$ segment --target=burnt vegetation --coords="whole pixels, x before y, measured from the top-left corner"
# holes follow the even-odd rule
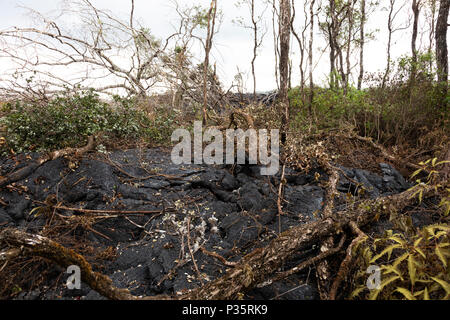
[[[252,85],[248,92],[240,70],[228,88],[220,81],[212,52],[224,16],[220,1],[210,0],[208,7],[172,5],[177,16],[173,33],[162,40],[136,18],[135,0],[131,0],[127,19],[120,18],[87,0],[68,0],[57,20],[27,8],[35,27],[14,27],[0,31],[0,58],[15,66],[0,76],[0,299],[294,299],[450,299],[450,183],[450,162],[447,28],[449,0],[386,0],[379,3],[364,0],[236,1],[241,12],[248,11],[249,18],[239,18],[236,24],[249,32]],[[261,163],[225,165],[188,164],[176,165],[171,162],[172,132],[180,127],[192,131],[196,120],[222,131],[231,128],[280,130],[280,170],[273,176],[260,175]],[[257,93],[259,51],[269,34],[272,25],[274,66],[277,90],[266,93]],[[386,38],[386,68],[374,73],[367,72],[366,44],[376,37]],[[394,37],[401,32],[411,37],[411,47],[393,61]],[[68,290],[66,269],[72,265],[80,266],[82,282],[81,289]],[[369,266],[379,266],[381,283],[374,289],[367,286]],[[327,81],[320,84],[317,65],[324,60],[330,65]],[[78,16],[80,30],[68,29],[62,22],[65,16]],[[387,20],[377,22],[382,30],[371,30],[370,20],[380,12],[386,12]],[[292,65],[293,47],[300,52],[300,65]],[[292,73],[299,71],[299,83],[294,83]],[[193,48],[201,48],[201,59]],[[326,44],[317,51],[316,43]],[[64,71],[73,70],[69,77]]]

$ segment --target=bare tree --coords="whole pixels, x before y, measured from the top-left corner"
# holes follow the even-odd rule
[[[295,2],[293,0],[291,5],[292,9],[291,24],[291,29],[292,33],[297,41],[299,47],[300,53],[300,61],[299,65],[300,77],[300,86],[302,94],[304,93],[305,79],[304,59],[306,50],[306,32],[310,23],[308,20],[308,16],[306,12],[308,3],[306,0],[303,7],[304,11],[304,21],[300,30],[301,31],[300,35],[296,30],[294,25],[296,14]]]
[[[288,95],[289,77],[289,63],[291,20],[291,6],[289,0],[280,0],[280,14],[279,23],[280,45],[280,61],[279,65],[280,79],[280,101],[283,109],[283,117],[281,137],[281,141],[284,145],[286,141],[286,137],[289,121],[289,99]]]
[[[447,95],[448,89],[448,59],[447,36],[448,21],[450,2],[446,0],[441,0],[439,9],[438,18],[436,25],[436,33],[435,37],[436,45],[436,55],[438,75],[438,81],[442,92],[440,104],[444,111],[446,106],[445,100]]]
[[[145,96],[155,87],[164,87],[176,77],[175,69],[179,66],[179,53],[173,54],[174,47],[180,42],[186,43],[194,39],[193,31],[200,25],[197,19],[186,19],[180,16],[179,28],[164,40],[156,38],[150,31],[135,19],[135,1],[131,0],[128,20],[119,19],[108,11],[98,9],[88,0],[70,0],[55,19],[50,18],[28,8],[29,13],[36,21],[37,27],[29,28],[17,27],[0,32],[0,39],[3,43],[0,48],[1,58],[14,67],[3,75],[1,91],[11,94],[19,94],[27,97],[36,96],[42,97],[64,90],[84,90],[92,87],[99,92],[114,93],[118,90],[129,95]],[[68,15],[79,18],[79,29],[68,28],[64,24],[64,20]],[[70,77],[64,73],[70,67]]]
[[[407,29],[410,25],[410,20],[408,19],[407,23],[403,25],[396,26],[394,23],[397,16],[405,6],[407,2],[403,2],[401,6],[397,9],[395,9],[396,0],[389,0],[389,10],[387,27],[388,29],[387,57],[386,66],[382,81],[382,88],[385,88],[385,86],[391,70],[391,56],[392,38],[394,33],[398,31]]]
[[[266,1],[264,8],[258,13],[255,7],[255,0],[242,0],[238,2],[238,6],[246,5],[250,14],[251,25],[246,24],[243,19],[239,20],[238,24],[246,28],[251,30],[253,35],[253,54],[251,62],[251,67],[253,82],[253,99],[256,100],[256,89],[257,85],[256,76],[255,64],[257,57],[259,48],[261,47],[262,43],[267,32],[267,26],[263,22],[263,17],[268,7],[268,3]]]

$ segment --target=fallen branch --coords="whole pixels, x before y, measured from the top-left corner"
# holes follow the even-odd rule
[[[65,268],[75,264],[80,268],[82,280],[93,289],[106,298],[117,300],[136,300],[135,296],[131,295],[127,289],[120,289],[115,287],[110,278],[100,273],[93,271],[91,265],[86,261],[84,257],[78,254],[74,251],[66,248],[55,242],[47,238],[37,235],[29,234],[16,229],[11,229],[7,228],[0,232],[0,242],[12,246],[14,251],[9,250],[11,256],[15,256],[11,253],[17,254],[18,247],[20,249],[21,255],[41,257],[49,260]],[[0,257],[4,257],[4,254],[0,254]]]
[[[336,300],[337,295],[337,291],[341,283],[350,271],[350,265],[352,261],[353,255],[353,251],[354,247],[358,245],[363,239],[367,237],[358,227],[355,222],[351,221],[353,222],[348,223],[352,230],[357,236],[350,244],[346,251],[346,256],[342,262],[336,277],[331,287],[329,295],[329,300]]]
[[[339,174],[337,170],[326,160],[322,160],[322,165],[330,176],[329,178],[325,200],[325,206],[322,211],[322,218],[328,218],[333,216],[334,200],[335,196],[338,194],[337,190],[337,186],[339,179]],[[319,293],[322,300],[326,300],[329,298],[328,295],[329,290],[328,289],[330,277],[330,272],[328,262],[325,260],[323,260],[317,265],[316,272],[318,280],[317,282],[318,288]],[[324,240],[321,246],[320,251],[323,253],[325,253],[333,248],[334,244],[334,239],[332,234],[326,239]]]
[[[299,272],[306,268],[319,262],[337,253],[341,250],[343,245],[346,238],[345,233],[341,238],[341,239],[338,245],[334,248],[330,249],[315,256],[284,272],[278,274],[268,282],[271,283],[287,278],[289,276]]]
[[[225,266],[234,267],[237,265],[237,262],[231,262],[227,260],[222,256],[215,252],[208,251],[208,250],[201,246],[200,251],[206,255],[213,257],[219,260],[221,263],[225,265]]]
[[[0,188],[4,187],[14,182],[24,179],[34,172],[38,168],[45,163],[52,160],[55,160],[62,157],[70,155],[80,156],[93,149],[94,149],[95,145],[94,137],[89,135],[87,145],[83,147],[79,148],[68,148],[51,152],[44,155],[39,158],[25,167],[18,170],[9,174],[4,177],[0,177]]]
[[[54,209],[67,211],[71,211],[90,214],[104,214],[127,215],[140,214],[144,215],[159,214],[164,212],[167,211],[173,210],[175,208],[166,208],[162,210],[138,210],[134,211],[120,210],[110,210],[106,209],[104,210],[88,209],[76,208],[59,205],[55,205],[53,206],[49,206]],[[33,202],[49,205],[46,202],[36,201]]]
[[[406,166],[407,167],[414,170],[421,169],[421,167],[415,164],[403,160],[396,157],[392,155],[381,145],[373,141],[372,138],[368,137],[364,137],[357,135],[349,135],[335,134],[335,136],[338,136],[349,139],[356,139],[363,142],[367,143],[375,149],[377,149],[385,159],[387,159],[395,163],[399,163]]]

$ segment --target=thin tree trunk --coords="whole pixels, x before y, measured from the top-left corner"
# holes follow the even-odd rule
[[[365,8],[365,0],[361,0],[361,11],[360,32],[360,71],[358,79],[358,85],[357,83],[358,90],[361,90],[362,82],[364,74],[364,54],[365,34],[365,30],[364,32],[365,26],[366,15]]]
[[[395,0],[390,0],[390,4],[388,20],[388,34],[387,55],[387,64],[383,78],[382,83],[382,87],[384,90],[386,83],[386,82],[390,72],[391,48],[391,47],[393,28],[392,23],[393,25],[393,15]]]
[[[288,96],[289,78],[289,62],[290,42],[291,8],[289,0],[280,0],[280,16],[279,20],[280,46],[280,61],[279,65],[280,79],[280,100],[282,107],[283,117],[281,135],[281,141],[283,145],[286,141],[286,137],[289,120],[289,100]]]
[[[272,19],[273,40],[274,46],[275,67],[275,77],[277,85],[278,90],[280,90],[279,75],[278,76],[279,62],[278,64],[279,52],[278,46],[279,44],[279,36],[276,31],[276,24],[275,24],[277,12],[276,5],[276,0],[273,0],[272,3],[272,14],[273,12]]]
[[[215,22],[217,7],[217,0],[212,0],[210,6],[208,13],[208,19],[207,36],[205,46],[205,52],[203,81],[203,125],[206,125],[207,121],[207,111],[208,103],[207,92],[208,88],[207,85],[208,81],[209,61],[209,55],[211,50],[213,37],[214,36]]]
[[[309,86],[310,88],[309,97],[309,101],[308,105],[310,116],[312,115],[312,107],[314,95],[313,71],[313,47],[314,25],[314,8],[315,0],[311,0],[310,5],[310,30],[309,49],[309,53],[308,51],[309,57],[309,78],[310,82]]]
[[[302,94],[303,95],[305,83],[305,71],[303,67],[304,61],[305,49],[305,45],[304,32],[302,32],[302,36],[301,38],[294,28],[294,24],[296,13],[294,0],[292,0],[292,9],[291,26],[291,30],[298,43],[300,52],[300,61],[299,65],[300,77],[300,86]],[[306,28],[306,20],[305,22],[305,30]]]
[[[429,44],[428,53],[431,54],[433,49],[433,44],[435,36],[435,29],[436,5],[436,0],[431,0],[430,7],[431,5],[431,10],[430,27],[429,40]],[[432,59],[430,59],[429,65],[430,71],[432,71],[433,63]]]
[[[414,84],[417,70],[417,50],[416,46],[418,30],[418,24],[420,9],[420,1],[422,0],[413,0],[412,4],[413,18],[413,26],[411,42],[412,62],[410,80],[410,94],[411,96],[411,91]]]
[[[255,0],[251,0],[251,16],[253,27],[254,34],[254,38],[253,57],[251,63],[253,82],[253,100],[256,100],[256,82],[255,67],[255,63],[257,55],[258,43],[258,29],[257,22],[255,19]]]
[[[350,78],[350,74],[351,66],[350,61],[351,49],[351,45],[352,35],[354,22],[353,13],[355,0],[352,4],[348,6],[348,14],[347,12],[349,22],[348,33],[347,45],[346,52],[346,68],[345,77],[344,90],[344,94],[346,95],[348,91],[348,89]]]
[[[436,43],[436,55],[438,75],[438,80],[441,93],[440,106],[442,110],[446,111],[447,104],[445,101],[448,90],[448,59],[447,36],[447,29],[448,25],[447,23],[449,12],[450,1],[446,0],[441,0],[439,9],[438,18],[436,25],[436,33],[435,37]]]
[[[335,10],[336,12],[335,4],[335,0],[330,0],[329,3],[330,3],[330,7],[331,23],[328,27],[329,42],[330,48],[330,88],[335,90],[336,86],[336,61],[335,63],[336,57],[336,46],[335,35],[336,23]]]

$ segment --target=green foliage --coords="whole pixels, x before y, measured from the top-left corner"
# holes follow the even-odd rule
[[[420,179],[416,180],[417,184],[412,188],[414,192],[411,197],[417,197],[422,202],[424,186],[434,186],[437,191],[445,188],[439,207],[443,207],[443,213],[439,224],[425,226],[418,230],[414,228],[410,217],[392,211],[390,219],[396,229],[401,230],[403,233],[396,233],[392,230],[387,230],[383,236],[375,239],[359,249],[357,263],[357,271],[354,277],[352,292],[350,298],[357,298],[374,300],[379,299],[396,299],[419,300],[441,299],[450,300],[450,271],[449,267],[450,249],[450,226],[446,223],[450,204],[450,190],[440,183],[439,168],[449,161],[438,162],[437,157],[418,164],[422,167],[414,172],[410,178],[417,177],[425,173],[425,183]],[[366,270],[370,265],[378,265],[381,270],[381,282],[378,288],[371,290],[367,289],[366,282],[367,277]]]
[[[313,112],[314,121],[318,128],[326,128],[337,127],[345,122],[355,122],[356,117],[362,112],[374,112],[374,107],[369,102],[369,98],[367,92],[350,87],[345,95],[343,89],[339,89],[331,90],[318,88],[314,89]],[[294,119],[292,125],[301,127],[311,121],[309,111],[306,105],[306,98],[309,94],[309,89],[305,89],[304,95],[298,87],[290,90],[289,95],[291,107],[291,113]]]
[[[412,58],[405,56],[392,63],[392,73],[384,79],[384,73],[368,75],[369,88],[360,90],[350,86],[347,90],[336,87],[331,89],[315,87],[313,94],[314,99],[309,113],[308,99],[311,89],[292,88],[289,93],[291,105],[291,124],[294,128],[303,129],[313,126],[318,130],[333,128],[352,127],[360,135],[374,138],[385,145],[400,145],[407,142],[411,147],[424,149],[436,147],[436,144],[445,144],[442,134],[444,126],[448,126],[448,110],[440,109],[439,102],[442,96],[439,85],[435,82],[436,74],[433,54],[426,53],[417,55],[417,62],[413,62]],[[415,74],[414,81],[410,80],[413,69]],[[433,130],[440,127],[441,134]],[[450,100],[450,90],[446,99]]]
[[[415,190],[413,197],[418,196],[420,203],[422,200],[424,187],[431,185],[435,188],[436,192],[438,188],[442,188],[444,187],[439,181],[439,168],[443,165],[450,162],[450,161],[437,161],[437,157],[432,159],[429,159],[424,162],[420,162],[418,165],[422,167],[418,169],[410,176],[413,178],[424,172],[426,173],[426,181],[422,183],[422,179],[417,179],[416,182],[417,184],[411,189]],[[450,188],[447,187],[439,205],[442,210],[442,215],[446,217],[449,215],[450,209]]]
[[[155,142],[161,142],[170,137],[173,120],[170,115],[158,112],[159,116],[152,120],[143,111],[136,107],[136,102],[132,99],[114,98],[114,103],[109,104],[100,100],[99,96],[92,91],[88,91],[77,94],[66,94],[55,97],[45,105],[29,104],[19,102],[5,105],[6,115],[0,120],[5,132],[5,139],[2,145],[3,152],[8,151],[20,152],[32,150],[41,151],[85,144],[87,136],[93,135],[102,132],[109,138],[128,139],[142,138]]]
[[[450,296],[450,275],[448,267],[450,254],[450,228],[447,224],[425,226],[413,236],[408,236],[388,230],[384,237],[375,239],[371,245],[367,245],[360,248],[359,271],[356,275],[354,287],[350,299],[358,298],[374,300],[379,299],[397,299],[418,300],[441,299],[448,300]],[[366,284],[367,275],[365,271],[369,265],[379,265],[381,269],[381,283],[378,289],[368,290]]]

